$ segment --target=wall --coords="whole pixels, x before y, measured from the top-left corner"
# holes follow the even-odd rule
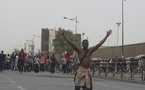
[[[92,57],[96,57],[105,59],[112,58],[121,58],[122,56],[122,46],[117,46],[119,47],[116,46],[114,47],[99,48],[96,52],[93,53]],[[141,54],[145,54],[145,43],[137,43],[139,44],[125,45],[124,46],[124,57],[134,57]]]

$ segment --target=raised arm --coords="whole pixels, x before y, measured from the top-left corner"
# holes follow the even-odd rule
[[[59,28],[59,32],[63,37],[71,46],[72,48],[78,52],[79,52],[79,47],[77,46],[71,41],[67,38],[66,37],[64,34],[65,33],[64,29]]]
[[[103,37],[105,38],[101,40],[96,46],[92,47],[92,52],[96,51],[106,40],[108,37],[108,35],[109,37],[112,32],[112,30],[108,30],[110,31],[107,31],[107,33],[105,37]]]

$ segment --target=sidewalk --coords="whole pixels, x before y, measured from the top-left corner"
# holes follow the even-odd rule
[[[113,74],[111,73],[107,73],[107,75],[104,73],[100,73],[100,74],[97,72],[95,72],[94,77],[95,78],[107,79],[112,80],[116,80],[130,82],[135,83],[144,84],[145,86],[145,80],[143,80],[141,79],[145,77],[141,77],[141,73],[136,74],[135,73],[132,77],[131,79],[131,75],[127,73],[123,74],[122,78],[121,79],[121,74],[115,74],[113,78]],[[93,73],[92,74],[93,76]]]
[[[134,83],[141,84],[145,85],[145,81],[143,81],[139,79],[130,79],[117,77],[112,78],[114,77],[111,77],[107,76],[109,77],[99,76],[95,76],[91,79],[95,79],[94,80],[98,78],[99,79],[103,79],[112,80],[116,80],[117,81],[118,80],[123,82],[127,82]],[[74,78],[74,74],[68,75],[70,74],[63,74],[63,76],[59,73],[57,73],[53,74],[61,77]]]
[[[117,80],[126,82],[135,83],[141,84],[145,85],[145,80],[137,79],[132,79],[125,77],[121,78],[120,76],[115,77],[109,76],[105,77],[103,74],[102,76],[100,75],[101,76],[95,75],[91,77],[93,77],[93,79],[98,79],[96,78],[103,79],[112,80],[116,80],[117,82]],[[73,76],[73,74],[70,75]]]
[[[127,82],[134,83],[141,84],[145,85],[145,81],[144,81],[137,79],[133,79],[121,78],[116,78],[110,77],[98,76],[93,77],[96,78],[111,80],[117,80]]]

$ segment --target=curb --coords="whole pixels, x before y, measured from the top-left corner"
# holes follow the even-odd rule
[[[96,76],[93,78],[98,78],[102,79],[113,80],[117,81],[118,79],[118,81],[127,82],[139,84],[141,84],[145,85],[145,81],[134,79],[121,78],[114,78],[108,77],[104,77],[98,76],[100,77]]]

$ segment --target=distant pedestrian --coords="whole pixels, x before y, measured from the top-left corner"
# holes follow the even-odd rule
[[[17,70],[18,70],[18,60],[19,58],[17,53],[15,54],[16,58],[15,61],[15,65],[14,69]]]
[[[45,54],[41,54],[40,61],[40,71],[43,73],[45,69],[45,64],[44,66],[45,62],[45,58],[46,59],[44,55]]]
[[[62,67],[62,59],[61,61],[62,57],[60,57],[60,59],[58,61],[58,66],[59,64],[58,69],[61,74],[63,72]]]
[[[34,72],[37,72],[38,74],[39,70],[39,58],[38,57],[34,57]]]
[[[51,63],[50,72],[53,73],[55,72],[56,60],[55,55],[53,54],[50,60]]]
[[[71,71],[70,69],[70,65],[71,53],[69,51],[65,54],[66,62],[66,71],[69,75]]]
[[[11,59],[10,54],[7,54],[6,59],[5,63],[6,61],[6,69],[9,70],[10,68],[10,57]]]
[[[14,53],[13,52],[10,59],[11,61],[11,70],[13,71],[15,68],[16,58],[16,54]]]
[[[62,61],[62,67],[63,73],[66,73],[66,59],[63,55],[61,59]]]
[[[5,59],[5,54],[3,52],[5,51],[1,51],[0,56],[0,72],[2,72],[2,71],[4,67],[3,68]]]
[[[26,54],[22,48],[21,50],[18,54],[18,58],[19,68],[19,72],[21,72],[22,73],[24,69],[24,65],[26,58],[27,55]]]

